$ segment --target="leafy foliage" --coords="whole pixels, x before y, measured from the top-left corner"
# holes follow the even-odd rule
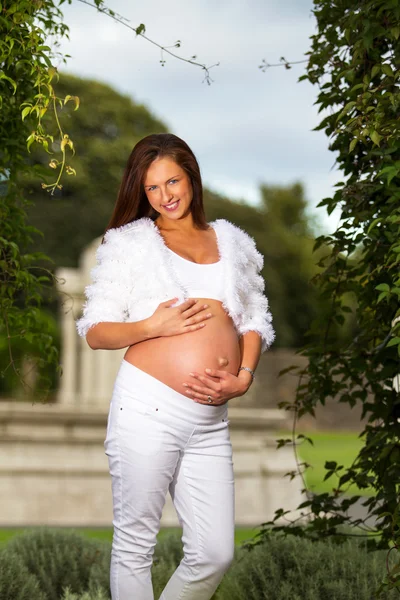
[[[18,185],[18,178],[30,169],[25,158],[27,146],[36,141],[47,148],[49,141],[41,125],[41,120],[50,102],[51,90],[51,80],[56,75],[49,58],[50,48],[44,44],[47,35],[67,35],[67,28],[61,21],[61,13],[52,1],[41,2],[25,0],[1,4],[0,85],[0,241],[0,331],[7,340],[9,348],[9,361],[5,368],[11,368],[23,382],[22,366],[11,352],[15,343],[31,357],[35,357],[39,375],[35,390],[46,397],[49,380],[42,370],[49,364],[58,364],[58,351],[51,334],[51,323],[40,317],[40,307],[44,296],[51,286],[52,277],[47,267],[37,267],[37,261],[51,262],[50,258],[39,252],[28,252],[27,247],[40,232],[26,223],[26,208],[29,204]],[[30,112],[38,117],[37,130],[29,131]]]
[[[367,552],[365,543],[352,539],[339,546],[328,540],[322,543],[272,533],[264,544],[256,547],[250,552],[243,547],[236,547],[233,563],[213,596],[213,600],[260,600],[267,597],[271,600],[301,599],[320,600],[374,600],[383,597],[387,600],[397,597],[393,591],[382,596],[376,596],[374,590],[378,583],[386,558],[386,552],[381,550],[372,554]],[[10,600],[52,600],[106,600],[110,599],[109,574],[111,543],[105,542],[97,543],[73,532],[55,529],[42,530],[17,535],[0,554],[0,590],[16,590],[8,595],[4,592],[1,596]],[[154,595],[157,599],[183,556],[181,532],[171,532],[161,538],[156,545],[152,570]]]
[[[64,591],[64,593],[61,600],[109,600],[110,596],[99,586],[95,591],[88,591],[81,594],[76,594],[72,592],[68,586]]]
[[[62,529],[41,527],[18,535],[8,542],[5,549],[6,555],[17,555],[27,571],[35,576],[47,600],[59,600],[64,589],[69,586],[70,592],[80,594],[89,590],[90,586],[94,583],[91,574],[93,568],[100,565],[104,567],[109,559],[109,544],[95,540],[88,540],[78,533]]]
[[[316,318],[308,334],[314,338],[298,352],[309,359],[305,370],[293,365],[288,369],[300,377],[295,402],[282,402],[280,406],[294,413],[294,431],[297,420],[307,413],[313,415],[315,406],[332,396],[351,406],[362,402],[362,417],[367,417],[367,424],[361,434],[364,444],[351,467],[346,469],[332,460],[326,463],[326,480],[337,474],[338,484],[333,484],[331,493],[316,495],[300,505],[303,515],[302,524],[295,519],[287,525],[279,525],[282,516],[288,521],[290,512],[279,508],[273,520],[263,524],[260,543],[272,528],[312,539],[334,536],[336,542],[345,540],[339,533],[342,524],[358,525],[368,536],[368,549],[389,548],[392,536],[391,517],[399,504],[400,478],[400,396],[394,382],[400,370],[400,279],[399,275],[400,253],[400,123],[399,119],[400,3],[392,0],[315,0],[314,9],[318,30],[313,37],[306,74],[299,77],[319,86],[317,105],[328,114],[315,129],[324,129],[331,140],[329,148],[337,153],[336,161],[345,176],[332,198],[325,198],[320,203],[330,214],[337,205],[341,207],[342,223],[334,234],[317,237],[314,248],[324,246],[331,249],[320,261],[321,271],[312,279],[330,305],[330,312],[324,319]],[[366,519],[351,520],[346,511],[358,497],[344,498],[347,486],[355,482],[361,489],[371,486],[376,494],[363,503],[369,509]],[[344,300],[346,294],[351,294],[356,302],[355,316],[356,330],[354,337],[346,343],[332,335],[333,327],[344,324],[346,314],[353,311]],[[278,440],[278,445],[310,441],[304,436],[295,437],[295,430],[292,440]],[[379,520],[379,527],[369,527],[364,521],[372,516]],[[315,343],[315,334],[319,334],[319,343]]]
[[[304,600],[376,600],[380,598],[387,600],[398,597],[395,591],[378,596],[374,592],[380,580],[386,557],[384,551],[368,553],[363,544],[353,540],[346,540],[343,545],[337,546],[327,539],[323,542],[315,542],[290,536],[286,538],[282,535],[272,534],[267,537],[265,543],[254,548],[250,552],[242,550],[238,558],[224,577],[217,594],[217,600],[287,600]]]
[[[165,124],[154,116],[143,104],[137,103],[128,96],[120,93],[105,83],[68,74],[63,71],[54,88],[59,97],[67,96],[70,89],[80,97],[80,108],[76,113],[70,103],[59,109],[59,118],[67,125],[70,137],[76,141],[77,151],[73,160],[76,176],[65,177],[62,190],[56,190],[53,197],[42,192],[38,172],[46,182],[52,174],[48,166],[49,157],[41,146],[32,147],[28,162],[35,169],[19,180],[25,196],[33,202],[27,210],[29,223],[44,233],[43,239],[35,240],[35,248],[51,256],[56,266],[77,267],[83,248],[98,236],[102,235],[113,209],[124,166],[133,147],[140,139],[148,134],[167,131]],[[45,119],[46,130],[56,136],[57,125],[54,113],[49,113]]]
[[[0,552],[0,597],[4,600],[46,600],[36,577],[28,571],[22,559],[16,554],[2,549]]]

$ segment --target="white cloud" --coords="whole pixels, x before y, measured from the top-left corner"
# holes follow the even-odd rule
[[[299,180],[304,184],[311,207],[334,192],[333,184],[341,178],[339,173],[331,171],[335,156],[328,148],[329,141],[323,132],[311,131],[323,118],[314,104],[319,89],[306,81],[298,83],[298,77],[305,71],[305,62],[288,70],[283,67],[271,67],[264,74],[258,67],[264,57],[270,63],[278,63],[281,56],[293,61],[306,59],[305,53],[310,47],[310,36],[315,33],[315,20],[311,12],[312,0],[291,0],[281,3],[277,0],[220,0],[216,2],[209,0],[171,0],[167,3],[157,0],[136,3],[126,0],[109,0],[107,4],[112,9],[130,19],[132,26],[146,24],[146,35],[161,44],[172,46],[179,38],[183,46],[171,50],[187,59],[196,53],[198,62],[208,64],[221,63],[209,72],[214,81],[210,86],[202,82],[205,73],[200,69],[165,54],[166,66],[160,66],[161,50],[104,15],[76,1],[61,6],[70,29],[70,42],[63,40],[61,50],[72,55],[65,68],[72,73],[101,80],[146,106],[175,133],[187,141],[199,160],[205,184],[233,198],[246,198],[250,204],[257,204],[259,196],[258,182],[289,184]],[[319,216],[330,231],[337,225],[338,213],[328,217],[323,209],[316,209]]]

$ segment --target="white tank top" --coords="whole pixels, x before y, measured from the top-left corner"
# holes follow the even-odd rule
[[[181,281],[186,288],[190,297],[194,297],[215,299],[222,302],[224,297],[223,292],[222,261],[220,259],[217,263],[201,264],[193,262],[182,257],[174,252],[166,246],[171,256],[175,268]]]

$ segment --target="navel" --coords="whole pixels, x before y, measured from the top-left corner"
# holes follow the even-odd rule
[[[220,367],[224,367],[228,365],[229,363],[229,361],[227,357],[219,357],[218,359],[218,363]]]

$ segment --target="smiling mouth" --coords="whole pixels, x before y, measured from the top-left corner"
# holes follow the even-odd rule
[[[177,207],[180,201],[181,200],[179,200],[167,205],[164,205],[162,206],[168,210],[172,210]]]

